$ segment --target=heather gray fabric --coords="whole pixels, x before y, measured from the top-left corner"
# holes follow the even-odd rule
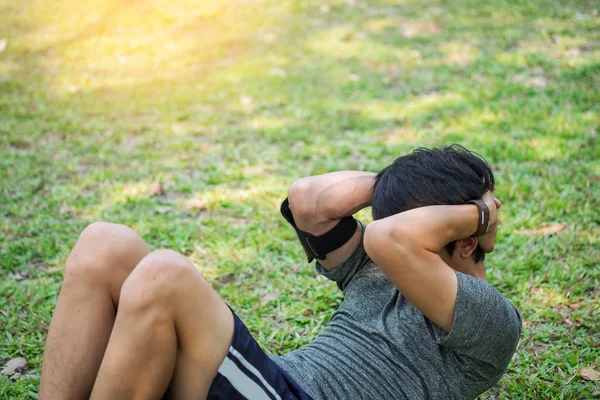
[[[295,379],[302,388],[316,400],[345,400],[366,399],[370,400],[423,399],[471,399],[493,386],[503,374],[517,346],[521,331],[521,318],[515,307],[488,282],[457,272],[458,291],[454,326],[449,335],[427,319],[405,299],[366,254],[361,240],[357,250],[341,265],[330,273],[317,263],[317,272],[336,282],[344,294],[344,301],[321,333],[311,343],[300,349],[281,356],[272,356],[273,360]]]

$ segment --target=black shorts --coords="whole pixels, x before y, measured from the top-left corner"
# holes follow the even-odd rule
[[[231,346],[213,381],[208,394],[207,400],[313,400],[310,396],[300,388],[298,384],[261,349],[259,345],[249,332],[246,326],[232,310],[234,321],[234,334]]]

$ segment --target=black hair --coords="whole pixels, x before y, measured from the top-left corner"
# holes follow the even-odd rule
[[[415,208],[433,205],[453,205],[464,204],[471,200],[481,198],[483,194],[492,188],[495,184],[494,177],[490,166],[482,157],[457,144],[433,148],[417,148],[412,153],[399,157],[390,165],[379,172],[376,178],[372,200],[372,207],[373,219],[377,220]],[[482,261],[485,257],[485,252],[478,246],[473,254],[475,262]],[[446,245],[446,250],[452,255],[455,245],[455,241]]]

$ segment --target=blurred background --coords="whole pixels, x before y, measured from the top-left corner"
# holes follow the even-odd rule
[[[126,224],[138,231],[153,248],[169,247],[187,255],[246,322],[265,349],[278,354],[305,344],[320,331],[342,299],[335,285],[316,275],[277,209],[292,181],[301,176],[345,169],[377,171],[415,147],[460,143],[484,156],[493,165],[503,206],[496,252],[488,258],[489,280],[522,310],[525,324],[521,346],[502,382],[482,398],[600,398],[600,323],[598,317],[600,245],[599,211],[600,2],[579,0],[432,0],[337,0],[321,1],[221,0],[209,1],[175,0],[0,0],[0,368],[13,358],[25,357],[27,367],[0,376],[0,399],[36,399],[45,336],[62,279],[62,266],[81,229],[97,219]],[[370,221],[369,209],[359,213],[364,222]]]

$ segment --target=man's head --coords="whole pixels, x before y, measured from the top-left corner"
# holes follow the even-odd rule
[[[487,192],[494,189],[494,177],[490,167],[482,158],[459,145],[453,145],[445,147],[431,148],[419,148],[407,155],[399,157],[390,165],[377,174],[372,201],[373,218],[377,220],[415,208],[433,205],[455,205],[464,204],[471,200],[480,198]],[[447,255],[454,258],[468,253],[476,264],[485,259],[485,252],[476,240],[466,240],[449,243],[446,247]],[[493,249],[493,237],[489,247]],[[456,250],[461,254],[454,254]]]

